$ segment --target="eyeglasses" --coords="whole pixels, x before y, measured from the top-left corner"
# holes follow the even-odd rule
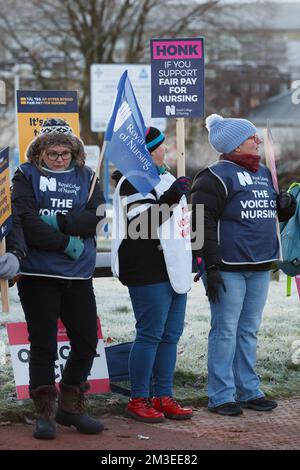
[[[258,143],[256,144],[262,143],[262,139],[257,135],[252,135],[254,136],[251,136],[247,139],[245,140],[252,140],[256,143]]]
[[[49,160],[54,161],[58,160],[59,156],[60,158],[61,156],[62,160],[68,160],[71,158],[72,154],[70,151],[64,151],[60,153],[53,151],[49,151],[51,152],[46,152],[46,154],[49,159]]]

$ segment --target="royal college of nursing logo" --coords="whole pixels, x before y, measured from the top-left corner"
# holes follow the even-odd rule
[[[56,191],[57,188],[56,183],[56,179],[54,178],[49,178],[42,176],[40,178],[40,190],[44,192],[47,190],[52,191]]]
[[[176,113],[175,105],[167,105],[165,111],[167,116],[170,115],[175,115]]]
[[[243,172],[238,172],[237,174],[239,181],[239,183],[242,185],[240,186],[253,185],[253,182],[251,177],[250,174],[245,171]]]
[[[114,126],[114,132],[118,131],[128,118],[131,116],[132,112],[129,105],[126,101],[124,101],[118,110]]]

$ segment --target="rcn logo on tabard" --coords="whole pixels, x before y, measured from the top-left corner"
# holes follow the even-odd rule
[[[54,178],[49,178],[42,176],[40,178],[40,190],[44,192],[48,190],[51,191],[56,191],[57,186],[56,185],[56,179]]]
[[[237,174],[239,181],[241,185],[241,186],[252,185],[253,183],[252,179],[250,175],[250,174],[245,171],[243,172],[238,172]]]

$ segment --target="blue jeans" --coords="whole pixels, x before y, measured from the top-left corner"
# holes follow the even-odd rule
[[[129,369],[131,384],[131,394],[132,398],[150,396],[150,383],[153,379],[153,391],[155,396],[172,396],[172,388],[174,371],[176,363],[177,345],[183,330],[187,294],[177,294],[173,289],[170,282],[164,282],[150,285],[129,287],[129,291],[136,321],[136,337],[129,358]]]
[[[260,389],[260,381],[255,371],[257,339],[257,333],[259,329],[268,291],[270,275],[269,271],[257,272],[230,272],[220,271],[226,287],[226,293],[220,287],[220,303],[210,303],[211,313],[211,328],[208,340],[208,387],[209,407],[215,407],[225,403],[237,401],[245,401],[263,397],[263,393]]]

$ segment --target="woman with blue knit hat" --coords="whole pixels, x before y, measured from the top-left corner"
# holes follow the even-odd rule
[[[127,407],[127,413],[136,420],[152,423],[161,422],[166,418],[179,419],[189,419],[192,415],[192,409],[181,407],[173,397],[172,387],[176,360],[177,344],[183,331],[187,292],[191,286],[191,276],[192,260],[189,235],[183,223],[183,214],[187,213],[186,197],[190,186],[190,180],[184,176],[176,179],[167,171],[164,163],[165,151],[165,135],[157,128],[149,127],[146,132],[145,141],[160,178],[158,185],[145,196],[138,192],[120,172],[116,171],[113,175],[116,185],[114,200],[113,233],[119,235],[113,240],[112,251],[112,272],[128,287],[136,321],[136,337],[129,358],[129,369],[131,385],[131,398]],[[153,385],[153,398],[152,393],[151,381]]]
[[[90,198],[89,195],[93,174],[92,170],[85,165],[85,151],[82,141],[74,134],[68,123],[61,119],[53,118],[44,121],[40,134],[32,141],[27,150],[27,162],[20,165],[14,176],[12,201],[14,209],[20,218],[27,245],[27,256],[20,265],[21,276],[18,282],[18,291],[28,327],[30,346],[29,371],[29,393],[35,405],[37,416],[34,426],[33,437],[39,439],[54,439],[56,435],[56,422],[65,426],[73,426],[80,432],[86,434],[97,434],[103,430],[103,424],[89,416],[85,410],[85,394],[89,388],[88,379],[97,350],[97,313],[92,281],[96,258],[96,227],[100,220],[96,213],[98,207],[104,200],[98,180]],[[70,350],[59,386],[58,408],[56,413],[57,390],[55,384],[56,375],[55,364],[57,356],[57,318],[62,320],[70,340]]]
[[[277,406],[276,402],[266,399],[260,387],[260,381],[255,371],[257,336],[267,296],[272,263],[279,259],[279,244],[276,231],[276,218],[278,214],[280,221],[287,220],[293,215],[296,205],[292,196],[286,192],[276,193],[269,169],[260,162],[259,149],[261,142],[255,126],[247,119],[225,118],[214,113],[206,119],[209,142],[214,149],[221,154],[219,160],[196,175],[192,188],[193,220],[193,230],[197,233],[195,212],[197,204],[204,204],[204,244],[202,249],[194,252],[195,258],[204,260],[205,272],[203,279],[211,310],[211,328],[208,341],[208,409],[221,415],[240,415],[245,407],[260,411],[270,411]],[[194,280],[198,280],[200,276],[196,275]]]

